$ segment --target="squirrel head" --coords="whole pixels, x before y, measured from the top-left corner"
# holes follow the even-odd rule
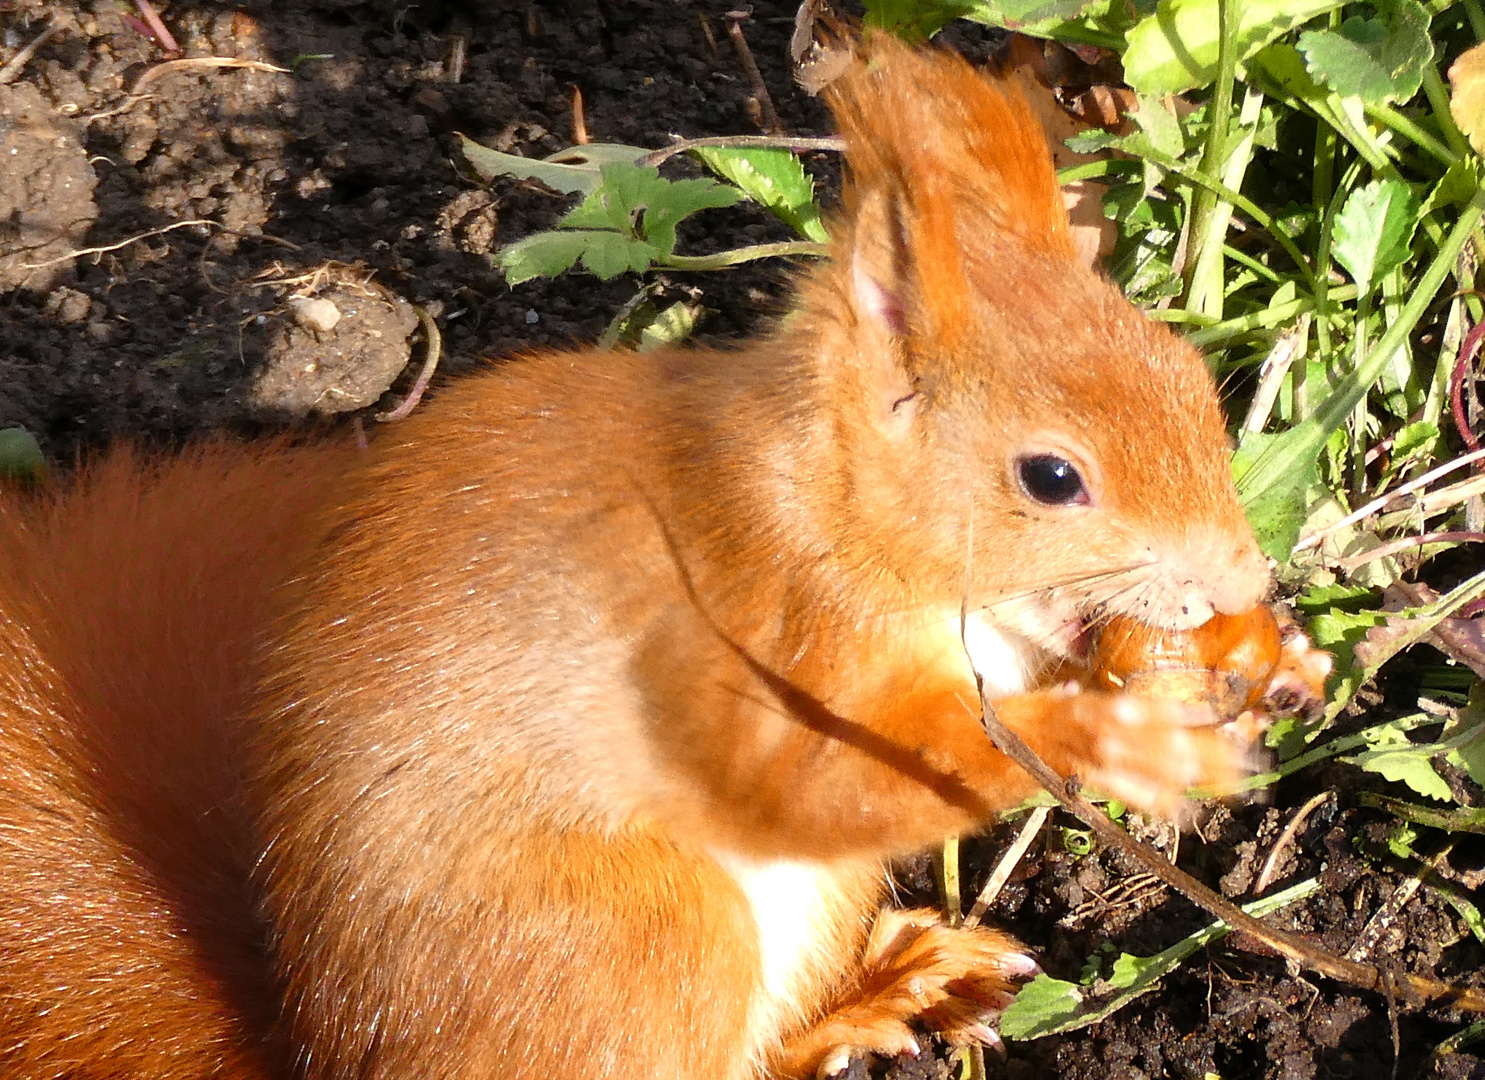
[[[1197,352],[1141,313],[1077,256],[1043,130],[1017,91],[948,53],[914,49],[878,34],[827,96],[847,143],[847,182],[832,260],[805,282],[798,340],[842,450],[835,494],[851,524],[845,542],[857,560],[904,580],[925,596],[964,592],[970,609],[1055,651],[1064,651],[1069,624],[1117,613],[1172,630],[1199,625],[1216,612],[1242,612],[1262,599],[1270,579],[1231,483],[1228,441],[1213,379]]]

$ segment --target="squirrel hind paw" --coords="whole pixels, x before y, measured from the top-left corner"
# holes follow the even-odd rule
[[[989,928],[948,927],[937,913],[925,909],[887,910],[880,913],[862,957],[863,975],[853,996],[785,1047],[779,1073],[791,1076],[833,1075],[848,1064],[852,1050],[891,1056],[918,1053],[918,1042],[912,1033],[914,1026],[940,1032],[954,1045],[982,1044],[994,1050],[1001,1044],[992,1027],[1023,981],[1041,970],[1034,959],[1011,936]]]

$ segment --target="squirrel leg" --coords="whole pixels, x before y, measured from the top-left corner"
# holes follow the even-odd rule
[[[810,1028],[791,1039],[783,1046],[771,1072],[779,1077],[804,1078],[835,1075],[846,1068],[853,1052],[864,1051],[889,1056],[919,1052],[913,1024],[943,1032],[951,1043],[1000,1045],[991,1023],[1011,1001],[1020,982],[1040,970],[1035,961],[1013,937],[990,928],[947,927],[937,913],[929,909],[882,910],[877,918],[863,952],[860,979],[852,995]]]

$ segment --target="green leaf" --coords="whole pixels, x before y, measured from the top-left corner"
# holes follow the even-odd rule
[[[600,170],[605,163],[633,164],[650,151],[641,148],[617,144],[594,143],[565,149],[545,159],[535,160],[493,150],[483,146],[459,133],[458,138],[461,151],[476,173],[487,181],[499,176],[512,176],[519,179],[532,179],[562,193],[589,193],[601,184]]]
[[[1077,984],[1039,974],[1017,992],[1015,1000],[1003,1013],[998,1028],[1003,1037],[1014,1040],[1028,1040],[1063,1030],[1070,1024],[1076,1024],[1084,1005],[1084,989]]]
[[[653,246],[647,243],[619,233],[593,230],[574,233],[586,238],[582,259],[583,266],[602,280],[608,280],[625,272],[639,273],[651,268],[658,254]]]
[[[1449,167],[1430,193],[1421,211],[1424,217],[1442,208],[1467,205],[1481,186],[1482,180],[1479,157],[1471,155],[1457,161]]]
[[[0,429],[0,479],[18,480],[28,484],[44,481],[47,471],[46,461],[36,440],[25,428],[19,426]]]
[[[1332,699],[1348,698],[1367,676],[1367,670],[1356,663],[1354,653],[1355,645],[1363,640],[1368,629],[1385,624],[1385,617],[1382,613],[1371,610],[1351,612],[1333,608],[1329,611],[1313,615],[1309,622],[1309,629],[1317,647],[1333,653],[1335,666],[1334,677],[1339,685]]]
[[[662,178],[656,167],[612,164],[602,167],[603,183],[558,223],[560,228],[610,229],[627,237],[642,237],[662,259],[674,251],[676,225],[685,217],[702,209],[734,205],[743,197],[742,192],[707,178],[672,181]],[[619,250],[609,245],[608,250]]]
[[[868,0],[865,4],[865,25],[889,30],[906,40],[917,42],[925,41],[956,18],[963,17],[976,6],[976,0]]]
[[[814,196],[814,180],[806,173],[798,157],[786,150],[769,148],[751,149],[700,147],[691,152],[708,167],[740,188],[749,198],[763,206],[806,239],[821,243],[830,241]]]
[[[638,351],[645,352],[678,343],[690,335],[697,324],[702,309],[698,305],[682,301],[677,301],[661,311],[639,331]]]
[[[1352,192],[1334,222],[1333,256],[1355,279],[1360,295],[1367,295],[1382,276],[1405,263],[1410,255],[1409,246],[1419,218],[1419,203],[1409,186],[1399,179],[1377,180]]]
[[[1280,563],[1287,562],[1305,522],[1313,488],[1317,481],[1318,456],[1305,447],[1294,451],[1290,465],[1282,474],[1278,482],[1255,492],[1245,491],[1244,480],[1251,466],[1265,453],[1285,453],[1281,444],[1286,435],[1244,432],[1233,458],[1233,475],[1244,501],[1244,509],[1262,552]]]
[[[1138,92],[1160,96],[1177,93],[1209,84],[1217,74],[1220,45],[1220,24],[1218,0],[1160,0],[1155,13],[1142,19],[1127,35],[1128,46],[1123,58],[1126,81]],[[1340,0],[1253,0],[1238,7],[1235,45],[1239,61],[1243,60],[1284,33],[1321,14],[1340,6]]]
[[[666,181],[667,187],[662,191],[653,192],[642,218],[642,227],[645,237],[663,257],[672,254],[676,243],[676,228],[680,221],[691,214],[703,209],[732,206],[743,199],[743,193],[735,188],[719,184],[709,178],[696,178],[672,182]]]
[[[925,41],[955,18],[963,18],[989,26],[1015,30],[1025,34],[1116,49],[1122,44],[1122,36],[1135,19],[1153,10],[1154,0],[865,0],[866,25],[884,28],[910,41]]]
[[[1310,73],[1343,97],[1358,97],[1371,106],[1408,101],[1421,88],[1424,69],[1433,63],[1434,50],[1429,33],[1430,15],[1416,0],[1388,0],[1380,6],[1387,16],[1385,20],[1354,15],[1346,19],[1338,30],[1316,30],[1299,35],[1298,50],[1305,55]]]
[[[566,271],[579,261],[594,274],[605,280],[629,270],[641,273],[653,263],[657,252],[647,243],[613,231],[586,230],[551,230],[535,234],[501,249],[494,259],[510,284],[515,285],[536,277],[551,277]]]
[[[1451,763],[1464,769],[1476,784],[1485,784],[1485,730],[1480,730],[1471,741],[1449,754],[1449,759]]]
[[[1448,786],[1433,767],[1430,759],[1440,751],[1436,745],[1430,744],[1416,746],[1409,741],[1405,733],[1389,723],[1368,730],[1367,737],[1372,749],[1341,760],[1350,762],[1389,781],[1404,783],[1420,796],[1442,801],[1452,801],[1452,796]]]
[[[1253,55],[1246,64],[1246,74],[1268,93],[1281,98],[1290,98],[1309,103],[1323,102],[1329,97],[1329,91],[1318,83],[1311,74],[1304,58],[1294,46],[1286,42],[1277,42],[1262,49]]]

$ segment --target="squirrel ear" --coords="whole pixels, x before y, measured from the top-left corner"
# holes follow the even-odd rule
[[[856,202],[850,238],[850,293],[858,335],[856,352],[866,367],[870,407],[875,424],[891,439],[907,436],[914,424],[920,402],[916,388],[917,376],[907,342],[910,333],[922,329],[910,326],[909,304],[921,293],[914,273],[913,258],[898,202],[880,189],[863,195]]]
[[[850,257],[852,294],[858,318],[886,334],[899,337],[907,334],[906,305],[907,283],[904,279],[905,245],[900,216],[892,202],[882,192],[873,192],[859,199],[853,219]]]
[[[855,294],[862,312],[940,348],[953,345],[966,329],[971,300],[966,268],[967,248],[988,231],[1004,235],[1051,259],[1077,261],[1064,205],[1040,124],[1015,90],[1002,81],[984,77],[958,56],[929,49],[913,49],[885,35],[872,35],[866,42],[866,56],[829,89],[829,103],[848,144],[846,204],[851,222],[850,246]]]

